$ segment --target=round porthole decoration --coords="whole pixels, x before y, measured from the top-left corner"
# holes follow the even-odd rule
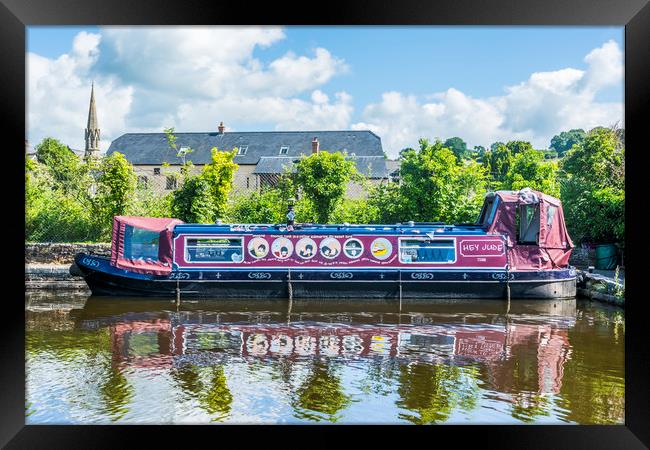
[[[372,242],[371,247],[371,252],[374,257],[379,260],[385,260],[391,256],[392,252],[392,244],[388,239],[384,238],[377,238]]]
[[[321,241],[320,246],[320,252],[322,256],[328,259],[333,259],[340,255],[341,251],[341,244],[337,239],[333,238],[326,238]]]
[[[295,250],[298,256],[303,259],[311,259],[316,255],[318,251],[318,247],[314,240],[306,237],[299,240],[296,244]]]
[[[268,254],[269,250],[269,245],[267,240],[263,238],[259,237],[255,237],[249,241],[247,247],[249,255],[254,258],[259,259],[264,257]]]
[[[283,260],[288,258],[292,255],[293,251],[293,243],[287,238],[282,237],[274,240],[274,241],[271,247],[271,251],[274,257]]]
[[[348,258],[355,259],[361,256],[363,252],[364,248],[363,243],[358,239],[352,238],[347,240],[344,244],[344,248],[343,250],[345,254]]]

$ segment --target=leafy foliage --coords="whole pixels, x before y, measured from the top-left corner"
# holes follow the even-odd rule
[[[191,176],[186,178],[181,188],[173,192],[173,195],[171,207],[174,217],[189,223],[214,223],[213,203],[210,197],[210,187],[204,179],[198,176]]]
[[[303,194],[313,207],[316,221],[320,223],[327,223],[344,195],[349,181],[354,177],[356,170],[354,163],[345,159],[345,155],[341,153],[331,153],[324,150],[306,157],[302,157],[296,165],[295,182],[296,187]]]
[[[131,207],[136,187],[137,179],[133,168],[124,155],[117,151],[102,159],[97,177],[97,194],[93,200],[94,207],[98,219],[103,224],[111,224],[113,216],[126,214]],[[110,231],[110,226],[104,226],[106,234]]]
[[[532,189],[537,190],[552,196],[559,197],[560,193],[556,173],[558,168],[556,162],[544,162],[544,153],[540,151],[529,149],[517,154],[512,160],[511,165],[504,179],[503,188],[511,190],[519,190],[528,187]]]
[[[618,130],[599,127],[590,131],[582,143],[574,145],[566,154],[561,163],[561,195],[565,205],[565,214],[570,233],[577,241],[608,242],[624,240],[624,216],[625,182],[624,145]]]
[[[228,196],[231,191],[235,172],[238,170],[238,165],[233,162],[234,158],[237,153],[237,148],[229,152],[220,152],[214,147],[211,152],[211,163],[204,166],[203,171],[200,176],[206,183],[209,189],[209,193],[212,203],[212,213],[215,219],[223,217],[228,199]]]
[[[452,150],[457,159],[459,163],[463,160],[469,158],[472,152],[467,148],[467,144],[459,137],[448,138],[444,143],[443,146]]]
[[[580,144],[584,141],[586,134],[584,130],[580,129],[571,129],[573,130],[565,131],[561,132],[559,135],[555,135],[551,140],[550,144],[550,148],[556,151],[559,156],[563,156],[568,151],[576,144]]]
[[[230,152],[220,152],[213,147],[211,163],[205,165],[200,175],[189,175],[191,162],[183,165],[180,172],[183,179],[182,186],[174,192],[171,201],[171,210],[176,217],[186,222],[201,223],[213,223],[218,219],[225,216],[229,193],[232,189],[234,174],[238,167],[233,161],[237,151],[236,149]]]
[[[422,138],[419,150],[407,149],[401,152],[400,185],[381,186],[370,193],[369,203],[378,213],[377,222],[416,221],[431,221],[464,222],[474,220],[478,214],[486,189],[487,176],[484,169],[474,161],[470,161],[460,166],[454,153],[439,141],[432,144]]]

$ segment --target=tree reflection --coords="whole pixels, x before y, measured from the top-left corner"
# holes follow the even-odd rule
[[[200,404],[207,412],[213,416],[211,421],[220,421],[226,418],[230,414],[233,397],[227,385],[226,378],[223,366],[214,366],[209,368],[210,377],[199,397]]]
[[[550,402],[548,397],[536,392],[524,392],[526,391],[514,393],[512,398],[513,404],[511,411],[511,416],[516,419],[529,423],[534,422],[538,416],[549,416],[549,410]]]
[[[351,396],[345,395],[340,378],[336,375],[334,369],[325,361],[319,360],[315,360],[310,368],[310,372],[307,378],[297,390],[292,405],[295,411],[294,415],[299,418],[314,421],[328,421],[334,423],[340,420],[341,416],[337,414],[351,403]]]
[[[410,414],[400,413],[399,418],[418,424],[432,424],[446,421],[456,407],[466,410],[472,410],[476,405],[478,394],[478,387],[476,383],[477,370],[468,370],[464,377],[462,369],[453,365],[416,363],[409,365],[404,365],[400,369],[398,394],[402,398],[396,402],[399,407],[407,409],[417,414]]]
[[[106,380],[101,387],[100,391],[105,407],[105,411],[114,422],[124,417],[129,411],[128,405],[132,400],[134,391],[133,387],[129,384],[127,379],[120,368],[115,366],[109,366],[107,373]]]
[[[573,329],[569,330],[569,337],[573,346],[571,358],[567,363],[564,371],[565,379],[558,404],[567,410],[566,418],[581,424],[623,424],[625,416],[624,343],[625,325],[623,312],[615,310],[599,310],[594,308],[583,313],[590,319],[579,321]]]
[[[233,397],[227,385],[227,380],[223,366],[217,365],[199,369],[195,364],[188,364],[171,371],[171,376],[184,393],[190,398],[196,399],[201,407],[212,416],[211,421],[222,421],[230,415]]]

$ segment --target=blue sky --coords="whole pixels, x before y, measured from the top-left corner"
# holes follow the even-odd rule
[[[76,147],[82,146],[90,82],[95,79],[103,147],[107,147],[109,140],[129,131],[159,131],[165,126],[175,126],[178,131],[205,131],[222,119],[230,129],[244,130],[368,128],[379,134],[389,155],[395,155],[403,147],[416,145],[418,137],[443,138],[459,135],[473,146],[511,138],[530,140],[537,148],[545,148],[553,134],[574,127],[588,128],[622,121],[623,87],[623,27],[312,27],[273,28],[173,27],[30,27],[27,34],[28,70],[28,126],[31,143],[51,134]],[[57,116],[51,128],[39,120],[55,107]],[[59,92],[63,100],[53,107],[52,91]]]

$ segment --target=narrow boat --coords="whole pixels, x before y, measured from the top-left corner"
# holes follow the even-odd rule
[[[287,224],[187,224],[177,219],[118,216],[114,217],[111,258],[81,253],[76,256],[74,269],[81,271],[93,295],[237,298],[257,299],[276,298],[398,299],[475,298],[550,299],[576,297],[576,270],[567,263],[574,245],[567,232],[560,200],[531,189],[517,191],[497,191],[486,195],[477,223],[456,225],[412,222],[388,225],[378,224],[293,224],[291,210]]]

